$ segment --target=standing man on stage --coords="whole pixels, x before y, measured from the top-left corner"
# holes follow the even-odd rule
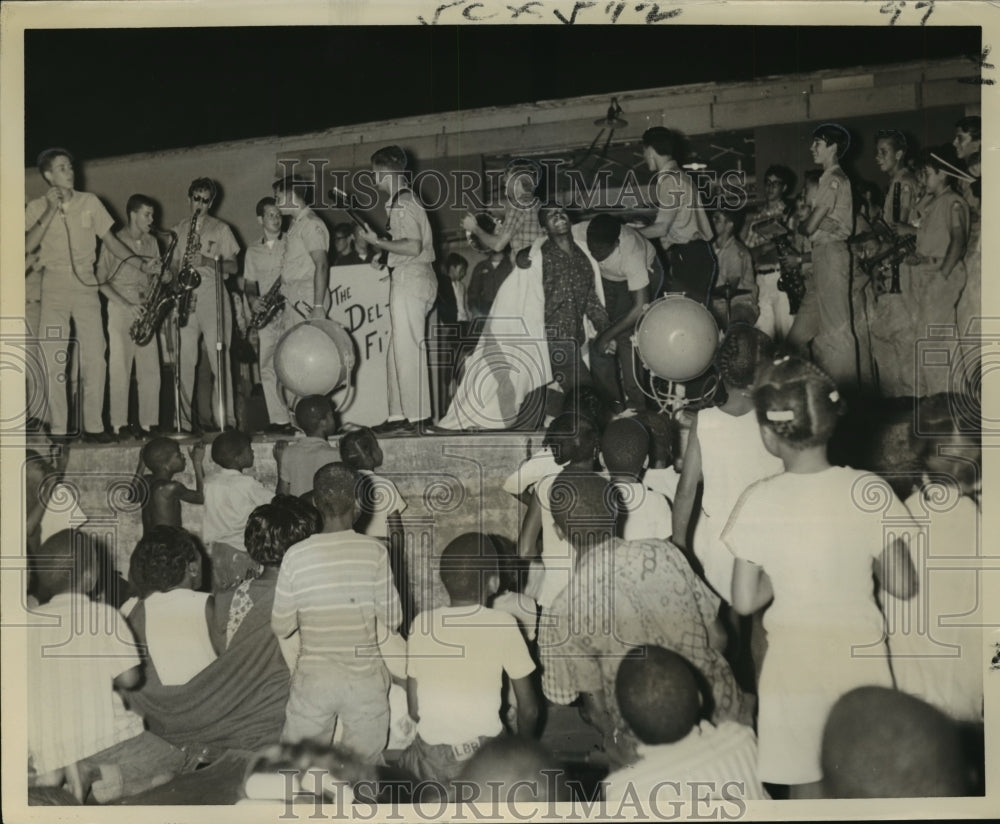
[[[810,339],[796,332],[801,327],[816,331],[812,339],[812,359],[820,366],[841,386],[852,386],[858,383],[857,349],[851,315],[851,259],[847,241],[853,231],[853,206],[851,184],[838,162],[849,146],[849,135],[844,128],[835,124],[824,124],[814,131],[810,151],[814,162],[823,168],[812,209],[797,231],[811,241],[813,272],[812,281],[797,315],[790,336],[794,340]]]
[[[84,441],[107,444],[114,439],[104,431],[102,416],[106,374],[104,334],[95,268],[98,238],[117,262],[134,258],[134,253],[111,232],[114,221],[94,194],[74,190],[73,158],[66,149],[52,148],[42,152],[38,159],[38,169],[50,187],[44,196],[30,201],[25,208],[25,252],[38,254],[37,268],[42,269],[41,302],[38,328],[30,331],[59,329],[60,340],[51,346],[46,342],[46,352],[51,356],[46,397],[51,435],[58,438],[67,437],[69,412],[63,373],[60,367],[69,361],[70,321],[75,321],[77,345],[79,349]],[[159,274],[159,259],[137,261],[140,271],[148,275]]]
[[[126,207],[128,226],[115,233],[116,237],[139,257],[120,265],[108,249],[103,247],[98,264],[98,275],[102,293],[108,298],[108,362],[110,389],[110,420],[113,432],[121,438],[134,437],[138,439],[148,437],[149,431],[159,425],[160,364],[156,335],[144,345],[137,344],[131,337],[130,329],[159,281],[159,273],[147,275],[135,265],[139,260],[158,258],[160,253],[157,241],[150,231],[154,221],[154,201],[146,195],[134,194],[128,199]],[[135,368],[138,397],[138,426],[129,426],[128,405],[133,364]]]
[[[488,250],[496,252],[509,248],[510,258],[513,263],[519,251],[530,246],[545,234],[538,221],[540,202],[536,194],[539,182],[538,165],[528,159],[518,158],[509,163],[503,179],[505,202],[502,224],[495,233],[489,233],[479,226],[475,216],[468,213],[462,220],[462,228],[476,237]]]
[[[707,303],[715,280],[716,266],[710,243],[713,236],[713,230],[692,180],[681,167],[684,151],[681,136],[664,127],[652,127],[644,132],[642,138],[644,158],[650,171],[654,173],[654,201],[657,211],[654,223],[640,229],[641,235],[652,240],[658,240],[666,255],[669,266],[668,291],[682,291],[689,297],[703,304]]]
[[[387,230],[393,239],[380,239],[373,231],[357,228],[356,233],[369,245],[388,252],[387,267],[390,274],[389,312],[392,329],[387,358],[388,419],[373,430],[380,434],[391,432],[414,432],[416,426],[429,423],[432,408],[428,364],[421,354],[426,335],[426,319],[433,306],[437,290],[436,278],[432,265],[435,259],[431,229],[426,212],[408,185],[406,171],[407,159],[404,150],[396,145],[376,150],[371,159],[376,186],[389,197]]]
[[[793,321],[788,295],[777,286],[782,272],[777,246],[767,238],[757,233],[757,229],[769,223],[786,230],[792,213],[788,198],[794,187],[794,174],[788,167],[773,164],[766,170],[763,180],[764,202],[746,217],[742,238],[753,259],[759,293],[758,303],[760,312],[755,326],[774,340],[784,340],[790,331]]]
[[[282,320],[283,329],[289,328],[301,319],[293,307],[297,305],[311,319],[326,318],[331,303],[328,254],[330,237],[326,224],[307,205],[312,199],[313,184],[287,175],[273,185],[276,204],[281,213],[291,218],[286,237],[285,258],[281,269],[282,291],[286,298],[286,307]]]
[[[287,249],[286,237],[282,232],[283,217],[273,197],[264,197],[256,205],[257,219],[264,233],[258,241],[247,248],[244,261],[244,290],[248,298],[250,311],[255,314],[261,307],[261,300],[279,279]],[[285,330],[281,317],[287,308],[282,310],[265,326],[258,330],[260,378],[270,423],[267,431],[278,434],[295,434],[290,424],[288,410],[278,392],[273,358],[277,342]],[[283,295],[285,290],[279,287]]]
[[[192,429],[191,403],[195,382],[199,338],[204,337],[214,381],[212,395],[214,416],[219,408],[219,392],[225,387],[226,421],[217,421],[216,425],[202,426],[205,431],[216,431],[219,426],[235,427],[232,383],[229,377],[228,350],[222,360],[222,372],[220,376],[216,347],[221,330],[223,344],[227,350],[232,332],[232,316],[227,293],[223,287],[222,330],[219,329],[215,257],[221,257],[221,272],[223,276],[237,274],[239,247],[228,225],[209,214],[217,194],[216,184],[209,178],[197,178],[189,185],[188,194],[191,216],[174,227],[181,255],[174,255],[175,268],[181,268],[187,262],[201,275],[201,283],[194,291],[189,319],[180,331],[181,429]]]

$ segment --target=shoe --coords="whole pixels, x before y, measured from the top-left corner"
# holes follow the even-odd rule
[[[104,431],[96,432],[97,433],[84,432],[82,437],[83,443],[104,444],[110,444],[116,442],[116,437]]]
[[[119,428],[117,437],[119,441],[129,440],[134,437],[131,426],[123,426]]]
[[[296,433],[296,429],[289,423],[284,424],[269,424],[264,431],[267,435],[275,435],[294,436]]]
[[[150,430],[144,429],[141,425],[136,424],[130,425],[129,430],[133,437],[138,440],[144,440],[150,436]]]
[[[406,418],[401,420],[385,421],[382,424],[372,427],[372,431],[377,434],[389,434],[411,426],[410,422]]]
[[[220,432],[220,428],[213,423],[207,424],[202,424],[199,428],[201,432],[208,433],[215,433]]]
[[[429,417],[415,422],[412,425],[415,431],[419,434],[439,434],[449,431],[440,428],[434,425],[432,418]]]

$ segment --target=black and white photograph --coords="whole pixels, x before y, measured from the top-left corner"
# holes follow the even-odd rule
[[[3,819],[14,822],[112,820],[121,806],[157,821],[282,820],[804,820],[1000,816],[991,726],[1000,675],[1000,559],[988,500],[1000,389],[992,384],[1000,307],[981,262],[998,253],[981,216],[998,206],[982,179],[1000,102],[991,39],[1000,34],[1000,12],[989,3],[882,0],[849,3],[424,0],[386,4],[8,2],[0,10],[0,308],[0,464],[2,471]]]

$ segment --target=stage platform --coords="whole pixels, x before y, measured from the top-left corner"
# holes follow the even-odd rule
[[[378,473],[394,482],[408,505],[403,517],[411,579],[433,582],[431,593],[415,585],[416,608],[420,610],[443,597],[443,590],[433,570],[433,558],[455,536],[471,531],[493,533],[516,541],[524,507],[514,496],[502,491],[502,484],[531,452],[540,450],[544,432],[489,432],[379,437],[385,459]],[[86,530],[100,535],[113,551],[118,570],[127,577],[129,557],[142,533],[140,506],[135,502],[135,477],[142,441],[131,440],[109,445],[72,444],[64,482],[73,488],[79,508],[87,517]],[[268,488],[276,487],[277,474],[273,451],[277,437],[255,435],[253,439],[255,466],[249,471]],[[204,511],[202,506],[183,504],[183,526],[200,535]],[[193,488],[194,476],[188,457],[186,470],[175,478]],[[206,449],[206,477],[217,470]],[[185,454],[198,438],[191,437],[180,442]],[[68,512],[73,502],[59,501],[53,504]],[[215,436],[207,435],[203,439],[207,444]],[[336,436],[329,443],[337,445]]]

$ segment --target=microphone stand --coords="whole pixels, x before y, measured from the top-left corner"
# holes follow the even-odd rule
[[[226,414],[227,404],[227,396],[228,369],[226,369],[225,357],[226,343],[224,339],[224,300],[226,296],[226,291],[223,283],[221,255],[217,255],[215,259],[216,291],[216,321],[217,329],[216,352],[216,371],[218,386],[218,403],[216,414],[220,431],[224,431],[228,423]]]

